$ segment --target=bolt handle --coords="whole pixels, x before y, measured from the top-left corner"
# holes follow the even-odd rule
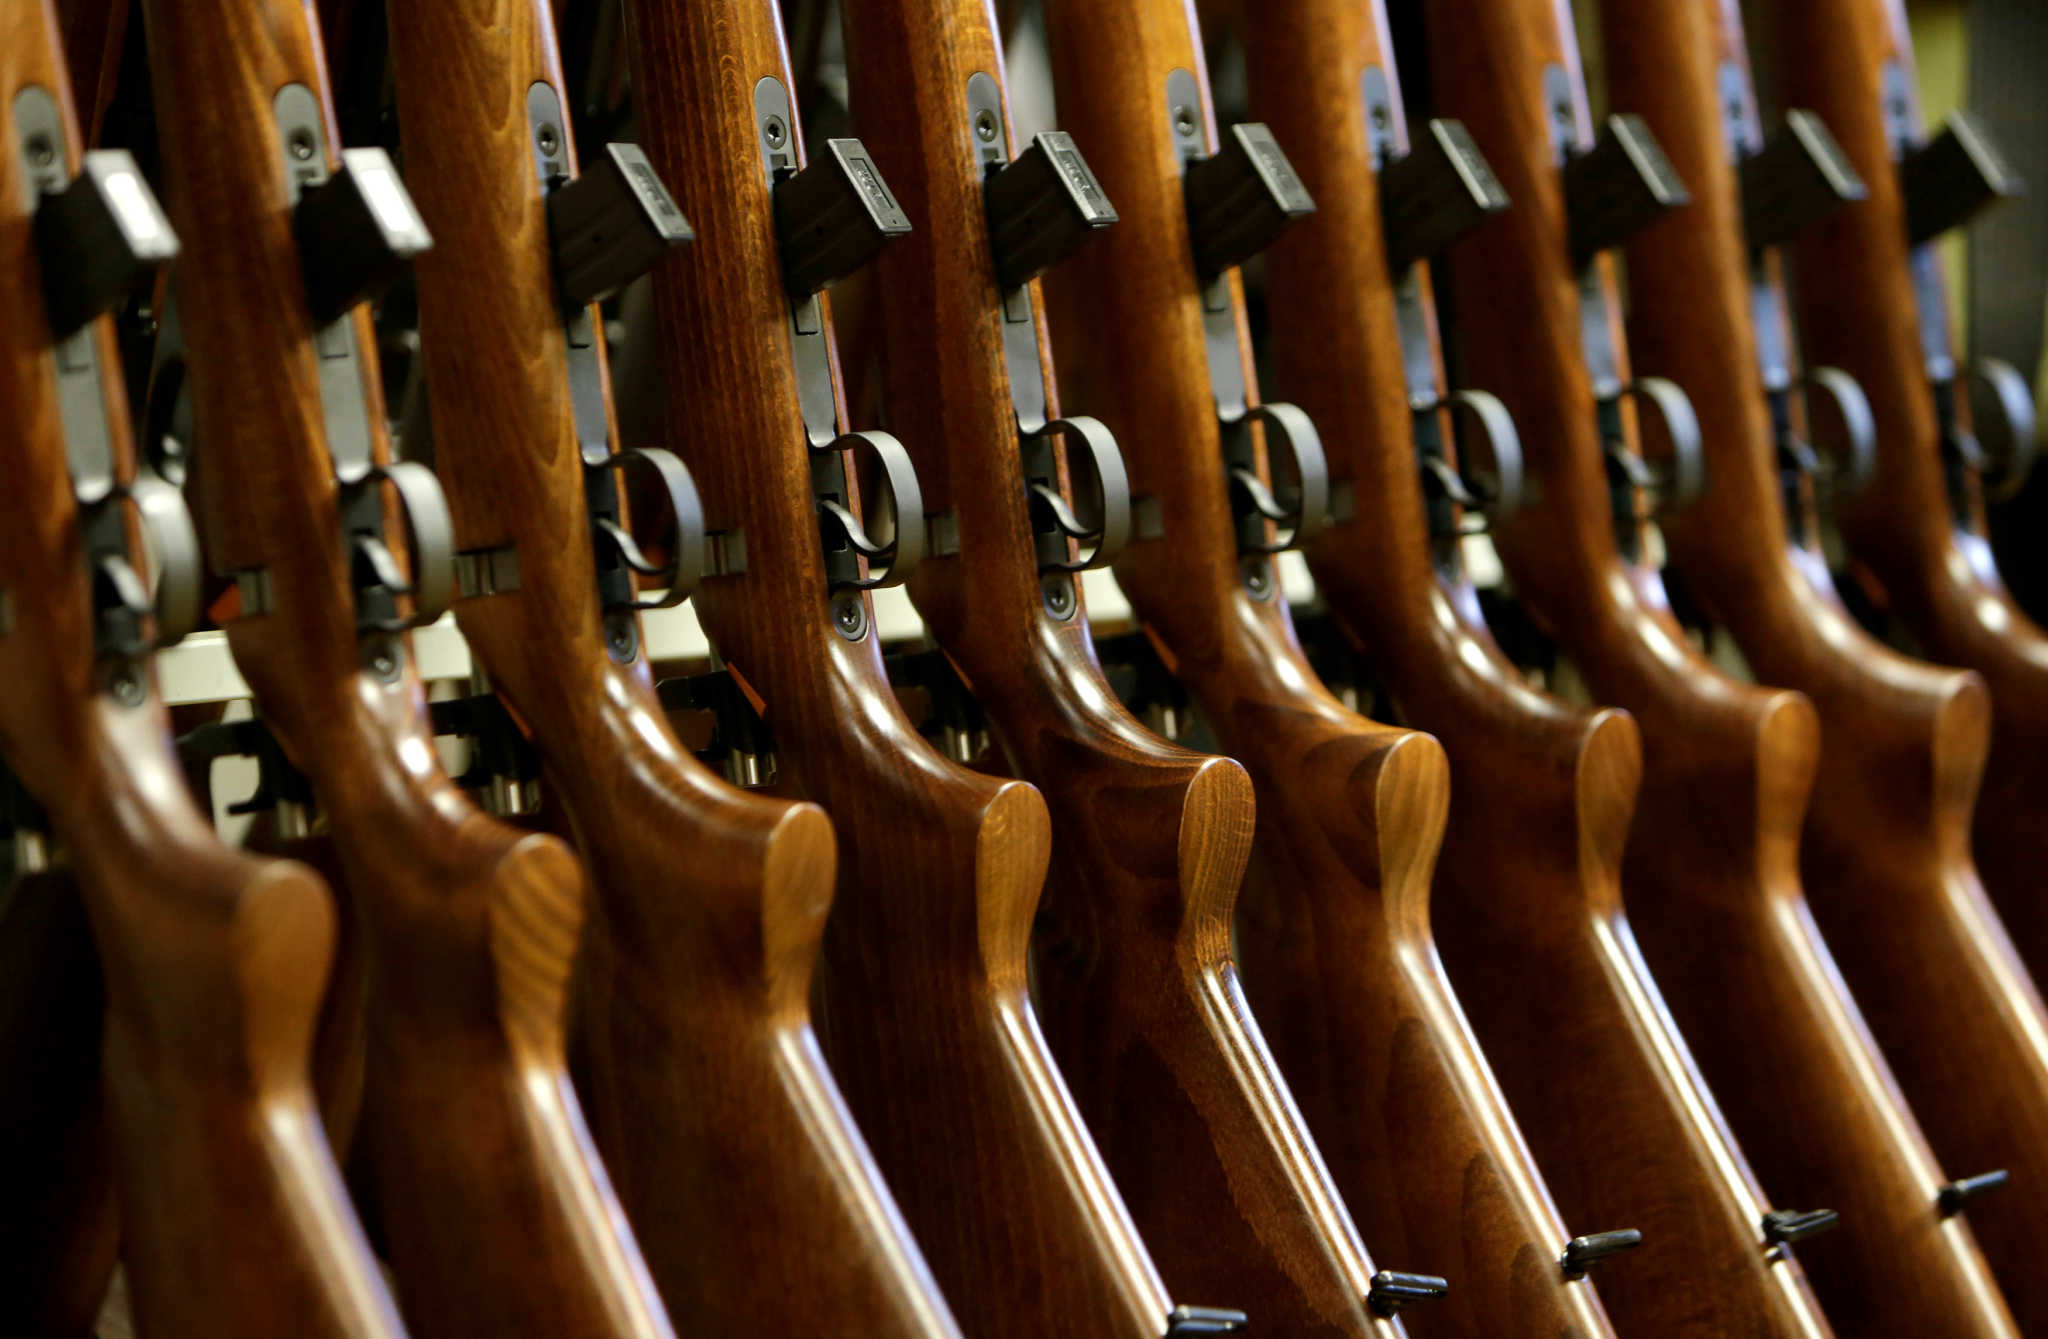
[[[1833,1209],[1808,1211],[1773,1210],[1764,1215],[1762,1226],[1765,1242],[1770,1245],[1790,1244],[1819,1234],[1838,1226],[1839,1214]]]
[[[1986,1192],[2006,1186],[2011,1178],[2008,1170],[1999,1169],[1990,1172],[1952,1181],[1941,1187],[1937,1197],[1937,1205],[1942,1217],[1951,1217],[1963,1210],[1969,1201]]]
[[[1436,1299],[1448,1294],[1448,1283],[1443,1277],[1381,1270],[1372,1276],[1366,1300],[1368,1308],[1376,1315],[1389,1319],[1406,1307],[1416,1302]]]
[[[1582,1275],[1608,1257],[1641,1246],[1643,1233],[1637,1229],[1620,1229],[1575,1237],[1566,1243],[1560,1260],[1567,1275],[1577,1276]]]

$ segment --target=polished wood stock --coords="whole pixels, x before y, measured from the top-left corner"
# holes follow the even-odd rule
[[[1053,815],[1052,867],[1040,908],[1036,1000],[1053,1050],[1165,1277],[1175,1290],[1245,1309],[1258,1329],[1296,1335],[1368,1334],[1378,1324],[1361,1303],[1374,1270],[1242,996],[1230,944],[1233,907],[1252,844],[1252,782],[1236,762],[1183,750],[1149,733],[1119,704],[1102,677],[1078,595],[1064,619],[1047,609],[1031,530],[1019,428],[1003,351],[1004,306],[991,255],[967,81],[1004,74],[988,0],[854,0],[844,11],[853,107],[861,132],[918,230],[877,259],[875,292],[888,421],[917,461],[927,511],[957,514],[960,554],[927,562],[909,582],[920,612],[991,718],[1013,773],[1040,786]],[[1031,318],[1054,416],[1060,413],[1035,300]]]
[[[2012,1334],[2014,1329],[1965,1224],[1938,1216],[1934,1198],[1944,1179],[1813,924],[1798,878],[1798,841],[1821,744],[1815,710],[1803,695],[1733,682],[1696,653],[1671,615],[1657,571],[1621,558],[1582,343],[1579,289],[1569,255],[1541,70],[1553,62],[1569,72],[1575,118],[1587,122],[1568,7],[1554,0],[1430,0],[1433,89],[1441,113],[1463,118],[1515,205],[1451,250],[1458,334],[1473,382],[1497,392],[1515,414],[1538,502],[1504,523],[1495,537],[1524,605],[1576,664],[1599,699],[1627,707],[1642,722],[1644,782],[1622,874],[1637,937],[1703,1072],[1769,1193],[1786,1208],[1836,1208],[1843,1226],[1799,1252],[1832,1322],[1845,1334]]]
[[[41,285],[13,110],[23,89],[39,86],[55,99],[66,121],[62,153],[75,172],[81,147],[50,4],[11,4],[0,24],[0,417],[7,486],[0,524],[0,585],[10,617],[0,643],[0,738],[10,767],[47,809],[71,869],[97,944],[107,998],[101,1061],[105,1124],[87,1120],[85,1134],[110,1140],[117,1183],[120,1243],[135,1320],[152,1336],[320,1336],[324,1339],[394,1339],[404,1333],[342,1185],[313,1098],[308,1059],[335,946],[335,909],[320,879],[301,864],[248,856],[223,847],[190,797],[145,666],[130,706],[95,662],[92,604],[60,414],[53,342],[41,306]],[[52,1243],[84,1239],[84,1251],[57,1260],[6,1306],[37,1334],[88,1334],[112,1265],[113,1219],[102,1183],[62,1147],[35,1151],[78,1179],[64,1188],[77,1202],[46,1206],[77,1218],[45,1220]],[[92,324],[116,477],[131,479],[135,460],[111,317]],[[47,1207],[17,1201],[10,1214]],[[15,908],[36,895],[17,887]]]
[[[838,896],[825,933],[822,1034],[848,1099],[946,1294],[985,1336],[1161,1335],[1172,1304],[1039,1036],[1027,992],[1026,951],[1051,845],[1047,806],[1029,784],[980,776],[946,760],[918,735],[892,697],[863,595],[836,597],[859,638],[837,631],[823,564],[771,209],[753,110],[758,80],[792,81],[773,0],[700,0],[685,6],[641,0],[628,9],[636,96],[646,148],[702,239],[655,272],[660,358],[679,450],[696,474],[713,531],[744,531],[747,571],[704,580],[694,604],[719,653],[764,705],[782,777],[832,815],[841,850]]]
[[[1870,399],[1877,426],[1877,468],[1868,488],[1838,508],[1839,526],[1852,552],[1918,648],[1936,660],[1976,670],[1990,686],[1992,705],[1989,749],[1973,826],[1975,863],[2023,959],[2037,977],[2048,972],[2048,921],[2038,897],[2045,842],[2039,800],[2048,790],[2048,633],[2021,611],[2004,588],[1989,543],[1976,474],[1962,471],[1963,502],[1953,507],[1944,484],[1938,422],[1920,337],[1899,189],[1881,115],[1880,78],[1884,62],[1897,59],[1906,71],[1907,117],[1918,126],[1911,47],[1902,6],[1891,0],[1827,0],[1778,8],[1783,97],[1822,115],[1869,188],[1869,199],[1820,223],[1794,248],[1801,339],[1812,361],[1840,366],[1858,379]],[[1953,330],[1938,267],[1930,266],[1928,319]],[[1957,726],[1955,747],[1968,748],[1969,727]],[[1968,396],[1957,407],[1960,426],[1968,427]]]
[[[1625,712],[1574,707],[1531,688],[1488,633],[1468,573],[1428,533],[1392,282],[1385,260],[1362,77],[1374,65],[1398,88],[1382,5],[1291,0],[1266,7],[1244,33],[1253,113],[1290,148],[1319,210],[1275,245],[1266,265],[1276,392],[1303,406],[1324,430],[1334,485],[1351,487],[1357,517],[1318,536],[1308,554],[1321,592],[1355,636],[1406,723],[1432,731],[1449,752],[1454,780],[1447,833],[1434,887],[1435,934],[1468,1016],[1567,1220],[1586,1228],[1636,1227],[1645,1244],[1598,1271],[1601,1295],[1622,1334],[1827,1336],[1830,1332],[1796,1262],[1763,1242],[1764,1198],[1643,964],[1621,901],[1620,865],[1641,772],[1640,734]],[[1407,136],[1396,91],[1391,131],[1405,151]],[[1420,302],[1429,311],[1427,276],[1418,274]]]
[[[1227,498],[1165,85],[1174,68],[1205,78],[1198,34],[1184,0],[1107,6],[1064,0],[1047,8],[1062,123],[1085,149],[1123,220],[1046,281],[1072,399],[1103,415],[1124,445],[1133,495],[1158,499],[1164,535],[1134,542],[1116,567],[1119,580],[1226,751],[1247,765],[1261,796],[1254,873],[1240,904],[1239,933],[1250,993],[1276,1053],[1369,1245],[1383,1263],[1447,1276],[1451,1293],[1416,1323],[1462,1334],[1609,1332],[1591,1285],[1567,1279],[1557,1261],[1569,1233],[1562,1224],[1443,976],[1429,934],[1428,885],[1449,798],[1444,753],[1428,736],[1375,724],[1342,708],[1306,666],[1278,592],[1256,599],[1241,574]],[[1216,142],[1205,94],[1195,113]]]
[[[956,1331],[820,1055],[809,1022],[809,985],[832,894],[836,852],[829,822],[816,806],[742,794],[714,777],[668,730],[636,634],[624,664],[612,656],[598,595],[561,308],[555,296],[543,185],[536,177],[528,89],[545,80],[569,108],[548,7],[539,0],[466,0],[435,5],[391,4],[390,26],[409,179],[437,246],[416,264],[436,459],[464,549],[516,549],[520,589],[457,603],[465,638],[541,752],[545,793],[563,808],[591,871],[596,896],[583,985],[592,1123],[663,1295],[690,1333],[825,1332],[851,1314],[878,1336],[944,1336]]]
[[[198,436],[196,483],[203,540],[216,573],[267,568],[274,606],[226,625],[238,665],[288,756],[310,778],[330,826],[369,957],[363,1131],[391,1265],[410,1319],[426,1334],[666,1336],[670,1331],[588,1136],[564,1067],[565,1004],[584,909],[583,873],[558,839],[519,831],[482,814],[440,769],[403,639],[380,648],[398,664],[381,678],[357,635],[310,325],[293,237],[273,98],[284,84],[303,84],[321,100],[331,155],[337,149],[315,21],[303,0],[240,0],[220,6],[145,5],[172,215],[186,244],[178,273]],[[388,456],[367,305],[347,317],[358,348],[373,451]]]
[[[1956,1176],[2007,1168],[2017,1190],[1972,1201],[1967,1216],[2023,1331],[2048,1330],[2048,1281],[2034,1265],[2048,1236],[2048,1200],[2022,1188],[2048,1184],[2048,1016],[1979,880],[1970,855],[1971,803],[1984,760],[1990,703],[1978,676],[1906,659],[1864,634],[1837,599],[1813,524],[1803,547],[1787,536],[1771,422],[1759,379],[1748,261],[1742,240],[1739,189],[1723,129],[1717,67],[1745,59],[1736,0],[1712,9],[1680,0],[1635,0],[1606,25],[1610,94],[1617,109],[1643,113],[1693,194],[1694,205],[1642,234],[1628,246],[1632,343],[1640,370],[1673,377],[1693,394],[1710,454],[1707,495],[1664,527],[1687,590],[1734,636],[1759,679],[1804,690],[1820,712],[1823,746],[1802,847],[1802,870],[1816,918],[1943,1166]],[[2038,921],[2038,861],[2028,862],[2026,916]],[[2040,792],[2028,796],[2024,841],[2036,848]],[[1883,161],[1863,167],[1872,177],[1888,175]]]

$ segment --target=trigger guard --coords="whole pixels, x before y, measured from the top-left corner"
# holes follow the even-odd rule
[[[640,611],[672,608],[690,597],[702,577],[707,544],[707,530],[701,498],[686,466],[674,453],[662,448],[627,448],[610,455],[603,467],[623,472],[626,467],[639,464],[651,470],[660,483],[675,524],[672,563],[658,570],[668,586],[658,599],[635,599],[626,606]],[[638,546],[621,527],[612,537],[624,553],[639,554]]]
[[[1665,510],[1674,510],[1688,506],[1703,494],[1706,484],[1706,467],[1702,434],[1696,413],[1688,397],[1676,383],[1664,377],[1646,376],[1635,381],[1629,388],[1630,394],[1655,409],[1663,423],[1672,447],[1672,473],[1668,490],[1662,499]]]
[[[1984,410],[1994,410],[2005,446],[2003,452],[1987,452],[1998,463],[1995,469],[1984,469],[1980,475],[1988,499],[2004,502],[2017,494],[2030,472],[2036,451],[2034,402],[2026,382],[2012,365],[1999,358],[1981,357],[1971,367],[1971,386],[1984,388],[1986,396],[1971,395],[1971,404],[1980,445],[1984,444],[1986,423],[1994,416]]]
[[[1106,567],[1122,552],[1130,536],[1131,510],[1127,475],[1118,445],[1106,425],[1091,416],[1079,415],[1049,421],[1045,433],[1062,433],[1069,442],[1078,440],[1088,453],[1101,523],[1092,533],[1076,533],[1073,538],[1094,540],[1094,548],[1080,561],[1041,564],[1041,571],[1081,571]]]
[[[1293,462],[1299,493],[1295,505],[1284,512],[1293,522],[1292,530],[1272,544],[1256,546],[1252,551],[1274,553],[1296,547],[1325,528],[1329,520],[1329,478],[1326,459],[1317,429],[1306,413],[1289,402],[1268,402],[1248,409],[1247,420],[1265,425],[1268,460],[1268,479],[1272,478],[1271,459],[1276,442],[1285,446]]]
[[[1450,397],[1449,404],[1453,410],[1465,409],[1484,435],[1493,458],[1494,482],[1491,497],[1482,497],[1479,509],[1492,523],[1503,520],[1519,511],[1526,498],[1524,460],[1514,419],[1506,405],[1493,393],[1477,390],[1459,390]]]
[[[891,562],[880,578],[873,575],[851,584],[857,589],[878,589],[901,584],[925,557],[927,539],[921,489],[906,449],[894,435],[877,429],[843,433],[824,450],[845,451],[864,444],[882,467],[884,484],[888,489],[895,514],[895,541],[889,546],[876,546],[850,511],[839,504],[820,502],[845,530],[849,541],[865,559],[888,554]]]
[[[1836,497],[1852,496],[1863,488],[1874,474],[1876,463],[1876,426],[1873,412],[1866,395],[1855,378],[1842,369],[1820,365],[1809,370],[1801,384],[1808,401],[1816,388],[1825,393],[1834,404],[1848,438],[1847,461],[1837,460],[1831,469]],[[1807,438],[1810,445],[1814,436],[1810,409],[1807,418]]]
[[[156,645],[160,648],[176,644],[197,627],[203,611],[202,559],[196,529],[181,492],[168,482],[143,474],[129,484],[125,493],[135,509],[151,553],[151,565],[156,587],[153,601],[156,623]]]
[[[446,499],[434,472],[418,462],[400,461],[375,468],[364,480],[369,484],[389,482],[399,498],[411,545],[410,586],[415,608],[405,625],[415,627],[432,623],[451,606],[455,591],[453,523]]]

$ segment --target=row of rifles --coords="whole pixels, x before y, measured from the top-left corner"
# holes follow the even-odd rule
[[[1975,120],[1923,128],[1902,0],[1782,0],[1756,37],[1778,112],[1760,114],[1738,0],[1609,0],[1597,19],[1609,114],[1593,116],[1562,0],[1414,0],[1364,0],[1043,0],[1020,30],[1049,67],[1057,130],[1017,131],[990,0],[844,0],[785,31],[775,0],[361,0],[0,0],[0,798],[14,866],[0,930],[0,1330],[19,1336],[292,1339],[1151,1339],[1164,1335],[1962,1339],[2048,1334],[2048,915],[2048,639],[2001,587],[1984,514],[2026,469],[2032,404],[2011,367],[1955,355],[1936,239],[2018,185]],[[208,625],[222,629],[257,716],[175,721],[158,688],[157,650]],[[425,693],[413,632],[451,612],[478,671],[469,696]],[[799,69],[844,46],[843,133],[805,135]],[[716,670],[658,674],[649,630],[689,597]],[[250,840],[216,834],[211,763],[255,759]],[[1081,574],[1110,567],[1136,627],[1093,643]],[[870,590],[902,585],[927,640],[885,649]],[[1202,28],[1241,87],[1247,120],[1218,122]],[[1505,574],[1478,580],[1481,531]]]

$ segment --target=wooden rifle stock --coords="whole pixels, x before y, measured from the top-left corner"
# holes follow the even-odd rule
[[[1443,1274],[1452,1284],[1437,1322],[1458,1333],[1609,1333],[1591,1284],[1568,1278],[1557,1261],[1568,1237],[1439,967],[1428,929],[1428,882],[1448,804],[1444,753],[1427,736],[1378,725],[1346,710],[1320,685],[1300,652],[1268,558],[1239,558],[1205,340],[1203,287],[1193,265],[1175,139],[1215,145],[1198,34],[1183,0],[1112,6],[1064,2],[1047,6],[1061,120],[1088,149],[1123,222],[1046,280],[1059,350],[1066,355],[1071,395],[1107,416],[1125,446],[1133,497],[1153,499],[1162,523],[1159,537],[1135,541],[1116,566],[1120,582],[1226,752],[1247,765],[1261,794],[1253,876],[1240,903],[1239,932],[1249,992],[1274,1049],[1366,1239],[1378,1256]],[[1252,391],[1236,276],[1226,273],[1208,299],[1230,326],[1248,394]]]
[[[704,239],[655,272],[660,357],[672,419],[703,415],[678,440],[703,492],[708,527],[745,536],[746,570],[707,576],[694,600],[704,627],[728,665],[763,706],[783,777],[832,816],[841,844],[839,892],[825,937],[821,1032],[848,1099],[944,1290],[985,1335],[1155,1336],[1167,1332],[1172,1304],[1042,1042],[1027,994],[1026,951],[1051,840],[1047,807],[1031,785],[974,774],[937,754],[902,715],[886,679],[865,593],[827,578],[813,478],[842,462],[844,409],[834,363],[797,365],[796,325],[830,340],[824,295],[794,304],[785,289],[764,152],[794,170],[803,160],[774,0],[698,0],[685,6],[641,0],[628,9],[635,95],[650,160],[670,183]],[[871,161],[863,169],[862,207],[875,206]]]
[[[1466,1011],[1568,1222],[1639,1228],[1644,1246],[1598,1274],[1602,1298],[1622,1334],[1820,1336],[1831,1333],[1797,1263],[1764,1241],[1766,1201],[1642,964],[1621,900],[1620,865],[1641,771],[1640,735],[1625,712],[1577,708],[1533,689],[1493,641],[1458,550],[1459,520],[1431,527],[1408,363],[1420,349],[1433,369],[1421,437],[1452,463],[1426,270],[1391,272],[1383,235],[1379,170],[1411,153],[1382,5],[1295,0],[1266,7],[1244,31],[1252,111],[1290,147],[1319,209],[1276,245],[1266,264],[1275,382],[1326,429],[1334,491],[1349,489],[1356,512],[1313,540],[1308,555],[1325,598],[1354,635],[1407,723],[1435,733],[1454,769],[1450,818],[1433,892],[1435,934]],[[1382,132],[1391,147],[1381,163],[1372,142]],[[1570,1038],[1564,1076],[1555,1048]]]
[[[2010,599],[1998,572],[1984,521],[1984,483],[1959,449],[1971,436],[1968,369],[1949,347],[1953,326],[1933,245],[1909,246],[1894,133],[1921,134],[1910,41],[1902,6],[1879,0],[1786,6],[1779,18],[1783,97],[1821,114],[1869,190],[1868,200],[1817,224],[1794,247],[1800,339],[1811,361],[1842,367],[1867,393],[1876,423],[1876,468],[1867,488],[1836,508],[1840,529],[1862,574],[1882,587],[1882,599],[1916,647],[1938,661],[1975,670],[1986,679],[1992,701],[1989,752],[1975,806],[1974,855],[1985,886],[2034,976],[2048,975],[2048,918],[2039,911],[2039,876],[2045,848],[2038,804],[2048,784],[2048,634]]]
[[[2048,1183],[2048,1017],[1979,881],[1969,853],[1971,804],[1984,758],[1990,702],[1977,676],[1903,658],[1866,635],[1837,600],[1806,497],[1801,497],[1803,545],[1789,538],[1782,506],[1781,465],[1761,375],[1752,312],[1786,309],[1781,287],[1753,276],[1722,105],[1731,86],[1723,69],[1745,70],[1739,7],[1637,0],[1605,28],[1615,106],[1644,114],[1695,196],[1691,207],[1630,242],[1631,340],[1643,371],[1671,376],[1694,392],[1712,465],[1700,505],[1673,515],[1665,531],[1686,589],[1736,638],[1759,678],[1805,691],[1820,713],[1824,744],[1802,850],[1802,869],[1816,918],[1942,1164],[1954,1174],[2008,1169],[2017,1188],[1971,1202],[1968,1218],[2023,1331],[2048,1329],[2048,1284],[2034,1265],[2048,1236],[2048,1200],[2024,1189]],[[2037,849],[2038,791],[2009,815]],[[2035,861],[2028,862],[2026,917],[2038,921]],[[1776,301],[1765,308],[1751,288],[1768,282]],[[1791,332],[1781,324],[1772,341],[1789,350]],[[1888,177],[1883,159],[1864,170]]]
[[[86,504],[114,510],[113,548],[92,555],[134,571],[141,535],[126,513],[135,466],[111,317],[98,316],[61,342],[72,388],[92,398],[60,408],[58,341],[45,317],[34,215],[41,186],[25,172],[54,161],[67,185],[81,164],[79,136],[50,4],[13,4],[0,24],[0,406],[8,484],[0,527],[0,587],[8,614],[0,640],[0,735],[10,767],[46,808],[90,918],[107,992],[102,1064],[106,1125],[117,1173],[121,1247],[135,1319],[152,1336],[320,1336],[324,1339],[396,1339],[404,1334],[344,1190],[314,1105],[309,1074],[310,1043],[334,952],[334,907],[319,879],[301,864],[246,856],[221,846],[186,789],[144,647],[101,644],[100,569],[88,569],[84,510],[73,488],[67,432],[101,431],[109,490]],[[46,1334],[87,1334],[112,1260],[96,1250],[87,1264],[60,1262],[83,1287],[52,1289],[71,1309],[61,1316],[38,1308],[34,1293],[9,1300],[10,1313]],[[93,1204],[92,1180],[84,1175],[72,1189]],[[38,103],[57,125],[31,124]]]
[[[1394,1333],[1365,1309],[1373,1268],[1242,997],[1230,945],[1232,912],[1252,843],[1252,783],[1236,762],[1183,750],[1147,732],[1117,701],[1101,675],[1075,577],[1043,566],[1033,525],[1044,518],[1027,489],[1026,451],[1058,451],[1060,409],[1032,283],[1004,287],[998,277],[983,179],[991,162],[1012,160],[1002,65],[988,0],[858,0],[844,9],[853,112],[917,230],[878,257],[874,290],[888,421],[917,462],[926,511],[957,517],[959,554],[926,561],[908,583],[924,619],[994,725],[1013,773],[1040,786],[1053,816],[1052,866],[1040,909],[1036,1001],[1054,1052],[1169,1285],[1242,1307],[1255,1327],[1294,1335]],[[1004,350],[1014,340],[1033,361],[1015,400]]]
[[[410,1318],[427,1334],[665,1336],[671,1332],[588,1136],[564,1067],[564,1010],[583,912],[583,874],[563,843],[485,817],[439,768],[406,635],[377,616],[364,576],[367,536],[343,533],[338,471],[345,432],[377,467],[390,459],[368,307],[360,302],[323,330],[313,328],[286,179],[338,160],[317,28],[304,0],[241,0],[219,6],[144,6],[172,209],[186,243],[179,279],[199,447],[194,471],[205,543],[215,572],[237,576],[244,604],[226,630],[237,661],[283,750],[309,779],[330,825],[369,961],[363,1131],[390,1259]],[[391,202],[358,178],[381,219]],[[352,355],[354,377],[324,368]],[[308,257],[308,267],[340,261],[325,251]]]
[[[547,210],[536,141],[549,142],[568,173],[575,171],[553,23],[544,0],[463,0],[433,5],[392,3],[390,27],[408,165],[421,210],[438,243],[416,266],[436,461],[465,550],[516,556],[518,585],[458,602],[457,613],[471,647],[539,750],[547,796],[562,806],[593,875],[595,916],[582,968],[592,1121],[656,1279],[672,1310],[704,1334],[821,1332],[854,1315],[874,1334],[937,1337],[958,1334],[820,1055],[809,1023],[809,984],[832,893],[836,852],[829,822],[816,806],[746,795],[717,780],[671,734],[656,699],[634,609],[602,606],[581,446],[609,451],[610,411],[601,338],[580,354],[595,377],[572,387],[568,331],[577,321],[558,298]],[[594,308],[578,339],[603,324]],[[544,88],[553,108],[533,111]]]
[[[1574,266],[1554,135],[1583,136],[1587,122],[1567,7],[1554,0],[1430,0],[1433,91],[1441,110],[1465,120],[1515,205],[1453,246],[1451,279],[1468,373],[1513,410],[1541,501],[1498,527],[1496,540],[1526,607],[1569,654],[1599,698],[1627,707],[1642,722],[1644,785],[1623,869],[1637,938],[1710,1085],[1773,1197],[1838,1209],[1844,1227],[1800,1256],[1833,1323],[1846,1334],[2013,1334],[2011,1321],[1965,1224],[1936,1212],[1942,1176],[1812,922],[1798,879],[1797,841],[1820,750],[1816,714],[1803,695],[1734,683],[1696,654],[1672,616],[1656,569],[1621,554],[1616,529],[1640,555],[1642,498],[1632,485],[1619,496],[1602,448],[1637,454],[1630,402],[1609,429],[1599,423],[1583,334],[1609,339],[1617,387],[1629,384],[1608,257],[1594,257],[1591,275]],[[1605,304],[1605,315],[1582,311],[1582,302]]]

